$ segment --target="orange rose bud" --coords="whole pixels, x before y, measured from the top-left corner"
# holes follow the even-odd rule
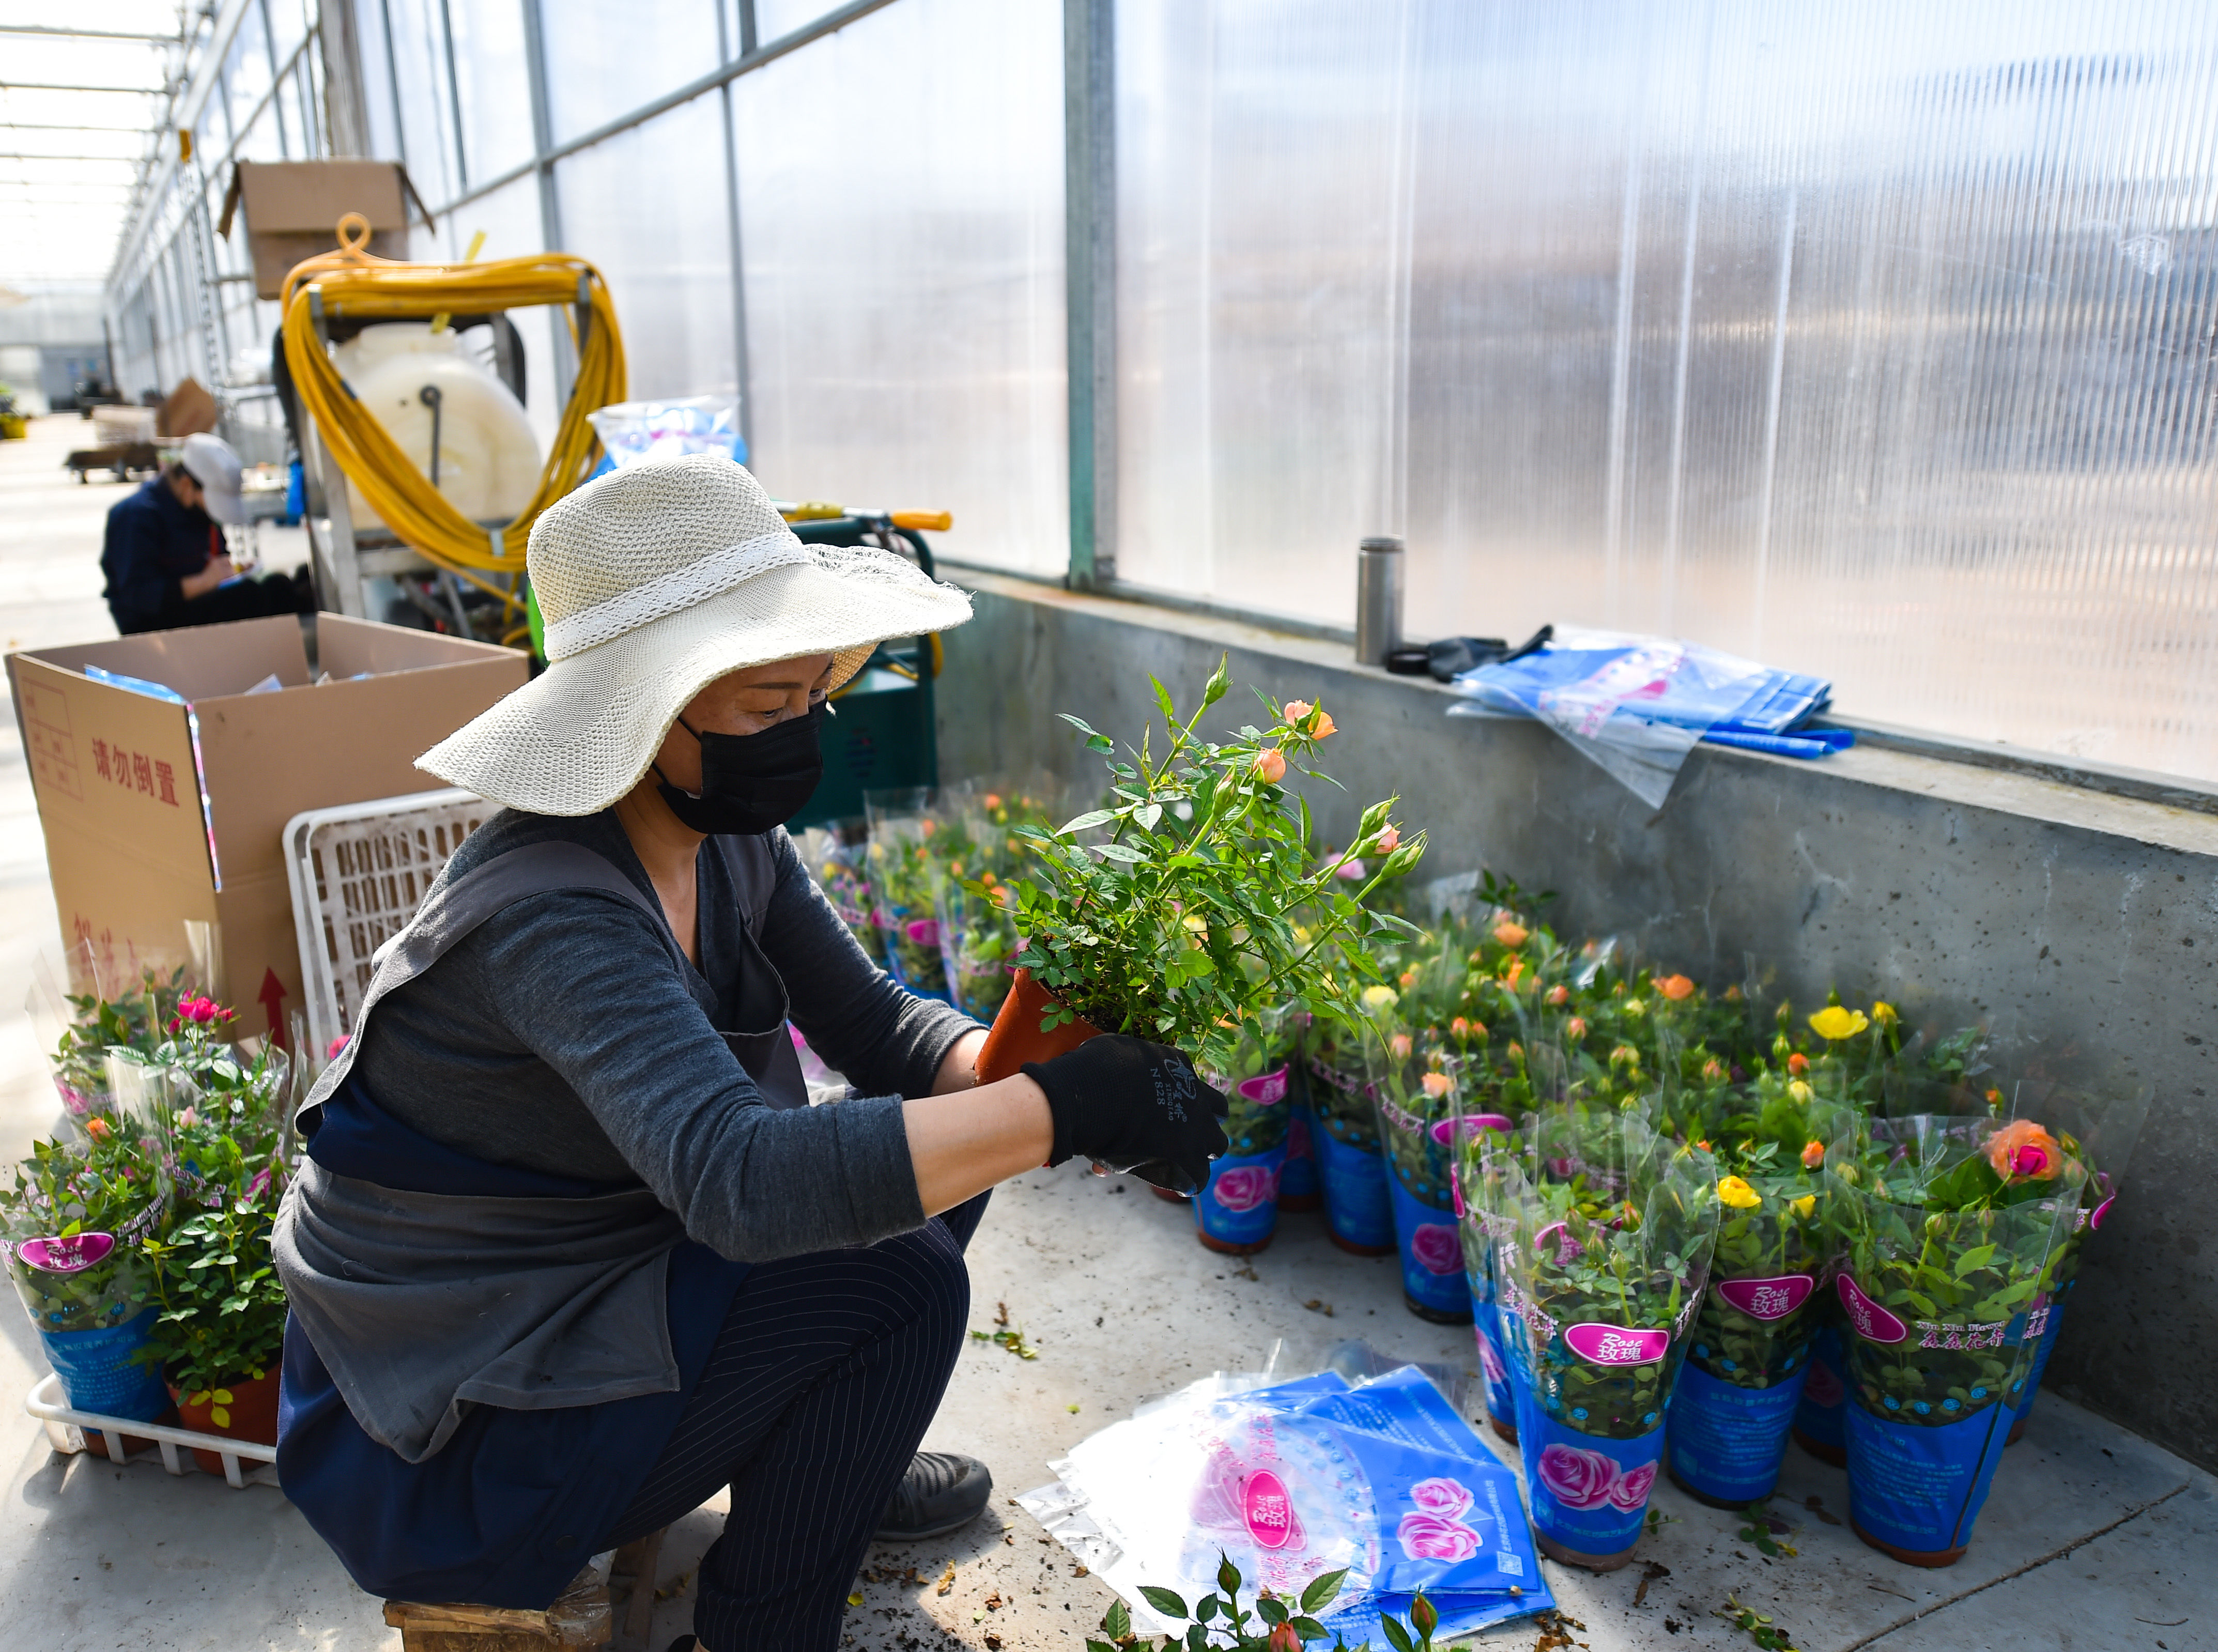
[[[1285,703],[1282,713],[1283,721],[1290,727],[1298,726],[1309,715],[1313,708],[1310,703],[1300,700],[1291,700]]]
[[[1583,1018],[1574,1016],[1566,1022],[1566,1030],[1569,1036],[1575,1039],[1583,1038],[1589,1031],[1589,1024]]]
[[[1569,1002],[1571,994],[1568,987],[1560,984],[1550,989],[1546,997],[1546,1002],[1553,1006],[1560,1006]]]
[[[1676,1002],[1689,998],[1695,989],[1695,984],[1688,976],[1675,974],[1655,981],[1656,987],[1666,999]]]
[[[1315,720],[1309,730],[1312,739],[1321,739],[1336,732],[1336,725],[1329,713],[1320,710],[1315,714]]]
[[[112,1134],[112,1129],[106,1119],[95,1116],[86,1121],[87,1133],[96,1141],[105,1142]]]
[[[1823,1163],[1826,1151],[1825,1144],[1812,1138],[1806,1145],[1800,1154],[1801,1163],[1807,1169],[1815,1170]]]
[[[1787,1064],[1789,1073],[1798,1078],[1806,1075],[1811,1065],[1806,1055],[1797,1052],[1789,1055]]]
[[[1374,845],[1375,852],[1390,855],[1399,846],[1400,835],[1397,828],[1390,825],[1383,829],[1378,836]]]
[[[1506,920],[1496,926],[1492,932],[1496,938],[1506,947],[1514,950],[1521,946],[1528,937],[1530,931],[1513,920]]]
[[[1281,780],[1286,771],[1286,763],[1283,753],[1276,748],[1269,748],[1260,752],[1255,761],[1255,766],[1262,779],[1267,783],[1276,783]]]
[[[1407,1034],[1396,1034],[1390,1040],[1389,1046],[1391,1055],[1397,1060],[1407,1060],[1412,1052],[1412,1041]]]

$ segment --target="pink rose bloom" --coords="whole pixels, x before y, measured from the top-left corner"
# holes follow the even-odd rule
[[[1602,1452],[1552,1443],[1542,1451],[1539,1463],[1539,1476],[1543,1487],[1566,1508],[1576,1510],[1597,1508],[1610,1501],[1611,1485],[1616,1477],[1616,1464]]]
[[[1508,1372],[1491,1342],[1483,1336],[1478,1339],[1478,1348],[1484,1372],[1488,1380],[1494,1383],[1502,1383],[1508,1381]]]
[[[1453,1562],[1467,1561],[1480,1551],[1479,1533],[1458,1521],[1418,1512],[1403,1516],[1397,1533],[1405,1556],[1412,1559]]]
[[[1446,1519],[1459,1519],[1473,1504],[1473,1495],[1468,1488],[1452,1477],[1440,1476],[1416,1482],[1410,1488],[1410,1500],[1420,1512]]]
[[[1269,1167],[1250,1166],[1220,1171],[1210,1188],[1210,1194],[1224,1210],[1236,1213],[1250,1210],[1267,1202],[1275,1194],[1276,1177]]]
[[[1608,1500],[1615,1507],[1625,1512],[1637,1513],[1644,1508],[1657,1473],[1657,1465],[1651,1463],[1621,1473],[1614,1480],[1608,1491]]]
[[[1443,1277],[1460,1271],[1464,1264],[1458,1229],[1452,1224],[1428,1223],[1420,1225],[1411,1235],[1409,1249],[1414,1259],[1428,1271]]]

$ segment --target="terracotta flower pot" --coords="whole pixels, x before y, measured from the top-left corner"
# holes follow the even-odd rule
[[[1053,1010],[1058,1001],[1033,979],[1028,969],[1019,968],[976,1061],[976,1078],[982,1086],[1016,1074],[1025,1062],[1045,1062],[1100,1035],[1101,1030],[1081,1019],[1064,1023],[1044,1033],[1040,1030],[1041,1019]]]
[[[169,1389],[177,1403],[180,1426],[197,1432],[231,1436],[243,1441],[271,1446],[276,1444],[280,1374],[273,1366],[263,1377],[239,1381],[227,1387],[189,1393],[171,1383]],[[219,1453],[195,1447],[192,1456],[202,1471],[220,1476],[225,1472]]]

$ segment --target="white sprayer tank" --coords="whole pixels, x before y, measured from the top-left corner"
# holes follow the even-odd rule
[[[401,322],[371,325],[333,350],[336,365],[361,402],[424,475],[431,474],[434,418],[424,392],[432,388],[437,402],[437,490],[461,514],[474,522],[505,523],[521,513],[537,489],[543,459],[524,408],[496,375],[466,350],[455,330],[432,334],[429,323]],[[350,504],[356,526],[380,521],[352,480],[349,482]]]

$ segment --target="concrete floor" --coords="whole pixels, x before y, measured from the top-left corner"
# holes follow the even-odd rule
[[[1217,1369],[1254,1369],[1283,1340],[1282,1369],[1308,1369],[1352,1335],[1398,1357],[1470,1364],[1469,1331],[1425,1325],[1403,1311],[1391,1265],[1348,1258],[1326,1244],[1318,1216],[1288,1216],[1273,1249],[1245,1265],[1201,1251],[1184,1210],[1070,1167],[1022,1176],[999,1192],[973,1246],[974,1327],[988,1329],[1001,1302],[1039,1352],[1025,1362],[988,1343],[970,1343],[926,1445],[970,1451],[991,1464],[999,1484],[991,1512],[963,1533],[870,1556],[846,1643],[863,1649],[1076,1648],[1107,1606],[1108,1593],[1007,1500],[1050,1479],[1044,1464],[1137,1403]],[[1600,1579],[1544,1562],[1571,1638],[1558,1643],[1527,1621],[1496,1629],[1477,1644],[1622,1649],[1750,1647],[1712,1613],[1732,1594],[1774,1618],[1803,1652],[2218,1650],[2218,1482],[2148,1442],[2051,1398],[2001,1472],[1969,1556],[1948,1572],[1915,1571],[1874,1554],[1836,1522],[1847,1507],[1844,1476],[1790,1451],[1777,1507],[1791,1519],[1796,1556],[1766,1561],[1735,1538],[1742,1522],[1660,1486],[1653,1500],[1670,1519],[1630,1568]],[[399,1638],[276,1491],[55,1454],[16,1400],[46,1369],[26,1321],[0,1311],[0,1652],[90,1648],[394,1649]],[[36,423],[31,441],[0,446],[0,638],[12,649],[109,634],[96,564],[102,514],[121,489],[74,485],[56,467],[84,426],[66,418]],[[24,758],[12,718],[0,732],[0,1150],[15,1156],[52,1123],[53,1100],[22,1007],[34,955],[59,946]],[[689,1625],[691,1573],[717,1525],[713,1506],[674,1527],[663,1557],[654,1652]],[[282,565],[291,546],[265,534],[265,559]]]

